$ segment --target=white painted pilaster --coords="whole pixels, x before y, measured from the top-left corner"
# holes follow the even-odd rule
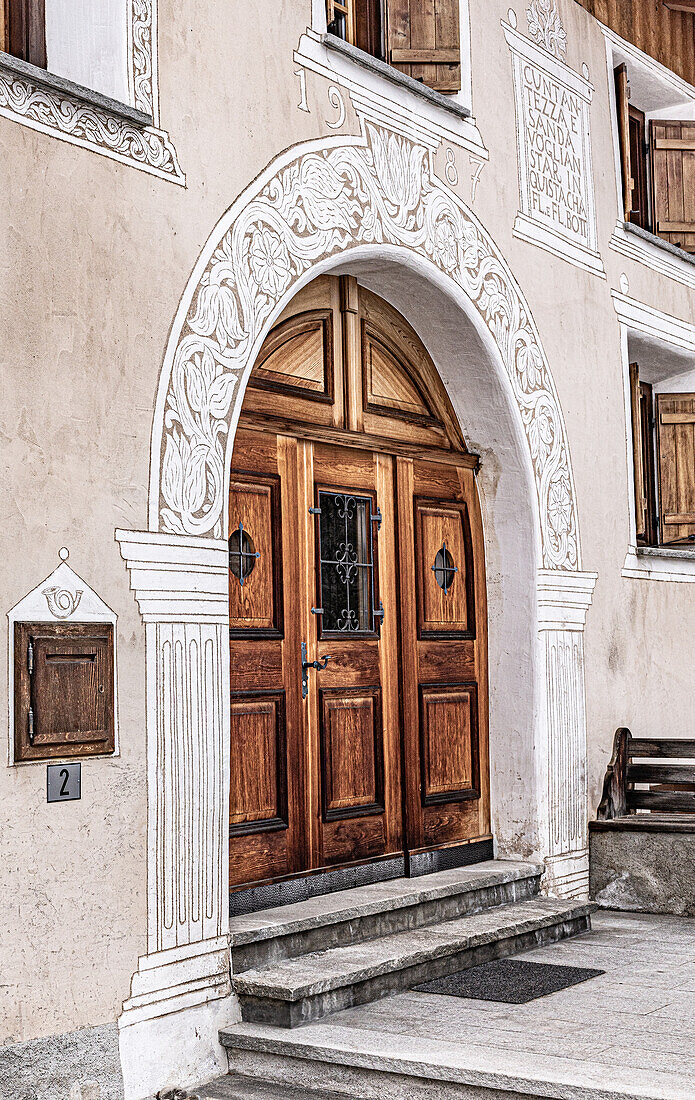
[[[227,1063],[217,1041],[217,1027],[237,1017],[232,1005],[228,945],[228,879],[227,842],[229,754],[228,551],[225,541],[185,536],[116,531],[145,627],[147,694],[148,816],[148,953],[141,958],[119,1021],[121,1054],[127,1100],[140,1100],[166,1085],[186,1085],[223,1071]]]
[[[587,896],[588,892],[588,796],[586,767],[587,747],[584,678],[584,655],[583,634],[587,610],[591,604],[597,573],[539,570],[537,581],[538,607],[540,696],[542,712],[539,717],[539,739],[536,756],[537,762],[541,840],[547,868],[546,888],[554,894],[565,897]]]

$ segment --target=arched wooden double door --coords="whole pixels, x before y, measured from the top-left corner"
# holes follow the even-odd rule
[[[406,856],[411,872],[488,856],[490,835],[487,718],[487,645],[483,534],[475,480],[476,458],[467,453],[448,399],[424,346],[404,319],[383,301],[346,277],[319,277],[294,299],[266,340],[250,380],[235,443],[229,500],[231,704],[230,884],[234,888],[340,866]]]

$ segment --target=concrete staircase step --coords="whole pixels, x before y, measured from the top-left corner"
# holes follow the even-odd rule
[[[286,958],[263,968],[247,970],[233,977],[233,985],[241,1003],[242,1019],[291,1028],[355,1005],[367,1003],[461,969],[549,943],[588,930],[595,905],[534,896],[518,903],[503,905],[428,926],[292,958]]]
[[[189,1094],[197,1100],[344,1100],[344,1094],[291,1085],[285,1082],[262,1081],[232,1073],[219,1078],[205,1085],[195,1087]]]
[[[238,974],[302,955],[425,927],[464,915],[477,913],[489,908],[532,898],[538,894],[542,867],[532,863],[496,860],[435,873],[416,879],[404,878],[363,886],[230,920],[230,947],[233,973]]]
[[[619,1059],[607,1062],[493,1048],[473,1042],[469,1045],[434,1039],[413,1041],[412,1035],[343,1025],[336,1019],[287,1032],[263,1024],[241,1023],[220,1034],[228,1049],[231,1070],[254,1080],[310,1089],[326,1085],[343,1100],[500,1100],[690,1100],[693,1094],[674,1060],[673,1073],[642,1071],[620,1065]]]

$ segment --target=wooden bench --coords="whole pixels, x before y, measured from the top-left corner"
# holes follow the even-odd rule
[[[602,799],[597,812],[598,820],[607,821],[622,818],[639,810],[661,813],[695,814],[695,740],[667,739],[634,739],[629,729],[622,727],[616,731],[612,756],[605,776]]]
[[[695,916],[695,740],[633,738],[629,729],[622,727],[616,731],[612,756],[608,765],[596,821],[589,822],[590,876],[590,896],[606,908]]]

